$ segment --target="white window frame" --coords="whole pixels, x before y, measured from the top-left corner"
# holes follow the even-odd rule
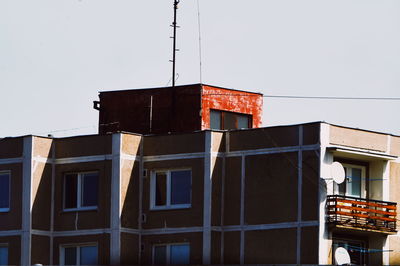
[[[7,263],[9,266],[9,247],[7,243],[0,243],[0,248],[7,248]]]
[[[8,202],[8,207],[6,208],[0,208],[0,213],[4,212],[8,212],[10,211],[11,199],[11,171],[7,170],[5,171],[0,171],[0,174],[8,174],[8,181],[9,189],[8,187],[9,194],[8,192],[9,197]]]
[[[190,203],[186,204],[171,204],[171,172],[180,171],[190,171],[190,177],[191,185],[192,185],[192,173],[191,169],[185,168],[178,169],[180,168],[176,169],[165,169],[155,170],[151,172],[150,183],[150,209],[153,210],[177,209],[180,209],[191,208],[192,196],[192,186],[191,186],[190,193]],[[166,205],[161,206],[157,206],[156,203],[156,174],[159,173],[165,173],[167,178],[166,183]]]
[[[98,178],[100,178],[100,175],[98,171],[89,171],[85,172],[72,172],[64,173],[63,178],[63,211],[66,212],[72,211],[93,210],[97,210],[98,208],[98,201],[96,206],[82,206],[82,193],[83,185],[82,181],[84,176],[82,175],[95,173],[98,174]],[[77,174],[77,207],[75,208],[66,208],[65,206],[66,186],[65,181],[66,183],[66,176],[70,174]],[[97,185],[99,186],[99,179]]]
[[[346,169],[346,173],[350,173],[352,168],[361,169],[361,181],[360,179],[361,185],[361,193],[360,197],[362,198],[366,198],[367,194],[366,187],[366,166],[362,165],[352,164],[346,164],[342,163],[343,167]],[[351,177],[346,174],[346,177],[344,182],[346,182],[346,189],[345,196],[353,197],[357,197],[357,196],[350,194],[349,191],[351,191],[351,183],[348,182],[348,177]],[[335,189],[337,194],[339,194],[339,185],[335,183],[336,187]],[[349,185],[350,183],[350,187]]]
[[[171,246],[184,245],[188,245],[189,247],[189,261],[190,259],[190,243],[188,242],[179,242],[175,243],[170,243],[156,244],[152,245],[152,265],[154,265],[155,259],[155,248],[157,247],[161,247],[165,246],[166,248],[166,263],[167,265],[170,264],[170,256]]]
[[[60,246],[59,250],[60,258],[59,256],[60,261],[61,262],[59,262],[61,266],[64,266],[65,256],[65,248],[76,248],[77,250],[76,265],[80,265],[80,248],[83,247],[94,247],[94,245],[97,249],[98,256],[99,256],[98,243],[96,242],[91,242],[89,243],[70,244],[64,244]],[[99,258],[97,258],[97,262],[99,262]]]

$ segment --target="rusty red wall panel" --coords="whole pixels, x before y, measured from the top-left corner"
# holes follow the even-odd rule
[[[210,109],[222,110],[226,111],[235,112],[253,115],[252,126],[254,128],[261,127],[262,123],[262,110],[263,98],[262,94],[221,88],[211,86],[207,85],[202,85],[202,122],[201,129],[210,129]]]

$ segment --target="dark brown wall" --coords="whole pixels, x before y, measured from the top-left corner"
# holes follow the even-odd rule
[[[225,180],[224,182],[225,186],[224,193],[224,225],[236,225],[240,224],[240,205],[241,183],[241,157],[227,157],[226,160]]]
[[[60,247],[63,245],[68,245],[70,244],[77,245],[89,243],[97,243],[98,247],[98,261],[99,265],[108,265],[110,262],[110,238],[108,234],[100,234],[98,235],[84,235],[80,236],[58,237],[54,237],[53,253],[54,255],[53,260],[53,264],[58,265],[60,261],[59,257],[60,253]]]
[[[298,126],[283,126],[281,127],[261,128],[257,129],[247,130],[242,130],[234,131],[230,132],[230,151],[258,149],[278,147],[293,146],[298,145]]]
[[[201,87],[198,83],[194,85],[177,86],[175,91],[170,88],[161,88],[137,90],[130,90],[106,92],[101,92],[99,96],[100,100],[99,127],[99,133],[104,134],[108,132],[124,131],[144,134],[155,133],[182,132],[189,132],[201,129],[200,102]],[[150,108],[151,96],[153,96],[152,129],[150,133]]]
[[[212,232],[211,235],[211,264],[220,264],[221,260],[221,232]]]
[[[303,227],[301,230],[301,263],[304,264],[318,264],[318,260],[319,240],[319,229],[316,225],[315,227]]]
[[[297,153],[281,153],[277,154],[246,156],[245,205],[245,222],[248,224],[260,224],[297,221],[297,191],[298,187],[297,178]]]
[[[8,261],[9,265],[20,265],[21,257],[21,237],[19,236],[0,236],[0,244],[6,244],[8,247],[8,253],[9,251],[8,257]]]
[[[142,243],[144,248],[142,253],[142,257],[141,264],[147,265],[152,263],[152,249],[153,245],[157,244],[178,243],[190,243],[190,264],[198,264],[198,265],[202,264],[202,248],[203,250],[202,241],[202,233],[183,233],[181,234],[157,235],[147,235],[142,237]]]
[[[306,145],[318,144],[320,141],[320,123],[312,123],[310,124],[304,124],[302,125],[303,129],[303,144]]]
[[[50,250],[50,238],[46,236],[32,235],[31,246],[31,264],[39,264],[46,265],[50,264],[50,256],[49,258]]]
[[[37,178],[41,181],[38,181],[37,192],[33,198],[32,213],[32,228],[42,230],[50,230],[51,210],[51,186],[52,168],[50,164],[45,164],[44,167],[43,172],[40,177]]]
[[[73,164],[56,165],[55,199],[54,225],[55,231],[62,230],[75,230],[75,225],[76,213],[78,217],[77,229],[83,229],[106,228],[110,227],[110,218],[111,172],[111,161],[103,161],[99,162],[93,162]],[[99,171],[99,190],[98,209],[96,210],[72,212],[63,212],[63,182],[65,173],[76,172],[84,172],[87,171]]]
[[[90,135],[88,136],[81,136],[68,138],[56,139],[55,138],[56,158],[63,158],[85,156],[102,155],[111,154],[112,150],[112,135],[107,135],[103,136],[99,135]]]
[[[240,232],[224,232],[224,264],[240,264]]]
[[[257,231],[249,231],[245,233],[245,264],[296,264],[296,229],[292,228],[287,229],[280,229]]]
[[[0,212],[0,230],[12,230],[21,229],[22,223],[22,163],[20,164],[0,164],[0,171],[11,171],[11,180],[10,203],[10,212]]]
[[[22,156],[23,152],[23,137],[19,137],[17,138],[6,138],[0,139],[0,159],[7,158],[17,158]]]
[[[222,189],[222,177],[223,159],[221,158],[217,158],[215,164],[214,169],[212,173],[212,199],[211,203],[212,203],[211,211],[212,225],[221,225],[221,219]]]
[[[318,198],[319,194],[319,159],[315,151],[303,151],[302,155],[303,159],[302,164],[302,221],[313,220],[318,220],[319,206],[319,202]]]
[[[148,171],[148,177],[144,179],[143,194],[143,212],[147,217],[147,221],[143,225],[143,229],[171,227],[178,227],[203,226],[203,195],[204,173],[204,159],[191,159],[189,160],[180,160],[168,161],[148,162],[143,165]],[[180,168],[187,168],[192,170],[192,197],[191,208],[171,210],[149,210],[150,206],[150,174],[152,170],[163,169],[178,169]]]
[[[121,233],[121,248],[120,252],[121,260],[120,258],[121,265],[137,265],[138,263],[139,248],[138,243],[138,235],[135,234]]]
[[[144,156],[155,155],[177,154],[182,153],[187,153],[204,152],[205,145],[204,142],[204,132],[196,132],[198,133],[184,134],[168,135],[152,136],[148,136],[144,137]]]

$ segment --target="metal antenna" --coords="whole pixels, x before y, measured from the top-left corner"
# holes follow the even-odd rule
[[[172,64],[173,62],[172,79],[172,87],[175,87],[175,72],[176,54],[176,50],[177,52],[176,45],[176,28],[178,27],[176,22],[176,18],[178,6],[180,0],[174,0],[174,20],[172,25],[171,25],[173,28],[173,57]]]

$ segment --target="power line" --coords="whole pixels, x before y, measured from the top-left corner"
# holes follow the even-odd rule
[[[262,97],[267,98],[277,98],[298,99],[306,99],[327,100],[388,100],[395,101],[400,100],[400,97],[357,97],[335,96],[314,96],[282,95],[262,95]],[[211,95],[230,96],[236,96],[257,97],[260,95],[258,94],[233,94],[215,93],[211,93],[209,94],[203,94],[203,96]]]
[[[263,97],[270,98],[280,98],[307,99],[313,99],[332,100],[400,100],[400,97],[354,97],[334,96],[300,96],[282,95],[263,95]]]

